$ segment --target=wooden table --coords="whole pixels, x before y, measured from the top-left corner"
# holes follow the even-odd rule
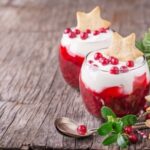
[[[124,35],[135,32],[139,38],[150,25],[150,1],[146,0],[80,0],[0,0],[0,148],[17,149],[31,149],[35,150],[44,149],[86,149],[115,150],[120,148],[115,146],[109,147],[105,147],[101,145],[102,138],[98,136],[91,137],[83,140],[79,140],[62,136],[57,132],[54,126],[54,121],[57,117],[66,116],[76,120],[76,121],[87,124],[88,127],[97,127],[100,125],[100,121],[92,116],[86,111],[81,99],[79,92],[71,88],[64,81],[59,71],[58,58],[58,48],[63,30],[68,26],[75,26],[76,24],[75,12],[78,10],[84,10],[89,11],[97,5],[101,6],[103,10],[103,16],[112,22],[112,28]],[[144,141],[138,145],[130,146],[129,149],[150,150],[150,141]]]

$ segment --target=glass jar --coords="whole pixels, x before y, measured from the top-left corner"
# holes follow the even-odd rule
[[[123,116],[127,114],[136,114],[143,108],[145,104],[145,100],[144,98],[149,92],[150,83],[149,74],[149,69],[146,60],[144,56],[142,56],[135,61],[135,65],[133,68],[129,68],[128,71],[121,71],[120,69],[118,74],[111,74],[109,70],[111,65],[103,66],[98,64],[100,63],[95,60],[91,60],[96,52],[92,52],[87,55],[87,56],[82,66],[80,76],[80,90],[82,97],[84,103],[88,111],[93,115],[99,117],[100,115],[100,110],[103,105],[110,107],[119,117]],[[123,64],[124,66],[125,62],[120,62],[119,64],[114,66],[118,66],[118,68]]]

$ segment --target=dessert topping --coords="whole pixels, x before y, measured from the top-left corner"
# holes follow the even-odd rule
[[[90,31],[98,30],[100,28],[107,28],[112,24],[108,21],[103,19],[102,20],[100,7],[97,6],[97,7],[92,10],[92,11],[88,13],[82,12],[77,12],[77,28],[79,29],[83,32],[84,32],[88,29],[92,30]]]
[[[109,56],[113,56],[117,58],[122,61],[134,60],[139,57],[144,55],[143,54],[143,53],[135,47],[135,34],[133,33],[128,36],[124,38],[121,36],[116,32],[113,34],[112,43],[109,48],[109,49],[104,52]]]
[[[96,60],[99,60],[103,55],[99,52],[97,52],[94,56],[95,61]]]
[[[84,40],[88,38],[88,33],[84,32],[83,31],[80,35],[81,39]]]

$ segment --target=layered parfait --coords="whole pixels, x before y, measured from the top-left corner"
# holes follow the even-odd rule
[[[90,113],[96,116],[100,116],[100,110],[103,105],[105,105],[113,109],[113,110],[118,116],[122,116],[128,114],[136,114],[144,107],[145,101],[144,97],[148,94],[149,90],[149,85],[150,81],[149,74],[149,69],[145,58],[142,52],[138,50],[135,46],[135,34],[132,34],[124,38],[117,33],[113,34],[112,42],[109,48],[107,49],[100,50],[89,53],[84,62],[81,69],[80,78],[80,89],[82,97],[86,107]]]
[[[63,75],[63,76],[67,83],[76,88],[80,87],[79,86],[79,75],[81,67],[82,64],[85,57],[89,52],[97,50],[104,48],[106,48],[110,45],[112,36],[112,30],[108,28],[110,27],[110,22],[105,20],[101,18],[100,11],[100,9],[101,8],[97,7],[90,12],[91,13],[77,12],[77,26],[75,27],[70,28],[66,28],[63,34],[61,41],[59,55],[59,59],[61,71]]]

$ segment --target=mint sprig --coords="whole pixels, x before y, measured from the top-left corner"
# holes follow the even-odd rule
[[[102,143],[104,145],[110,145],[116,143],[122,148],[126,148],[129,144],[131,142],[129,142],[127,134],[124,133],[124,127],[133,125],[137,123],[137,119],[136,115],[127,115],[121,118],[117,117],[116,115],[109,107],[103,106],[101,109],[101,113],[102,117],[107,121],[101,125],[98,129],[97,131],[100,136],[106,136],[106,137]]]
[[[144,53],[147,59],[149,67],[150,67],[150,30],[149,28],[148,32],[145,33],[143,38],[137,41],[136,42],[136,47]]]

